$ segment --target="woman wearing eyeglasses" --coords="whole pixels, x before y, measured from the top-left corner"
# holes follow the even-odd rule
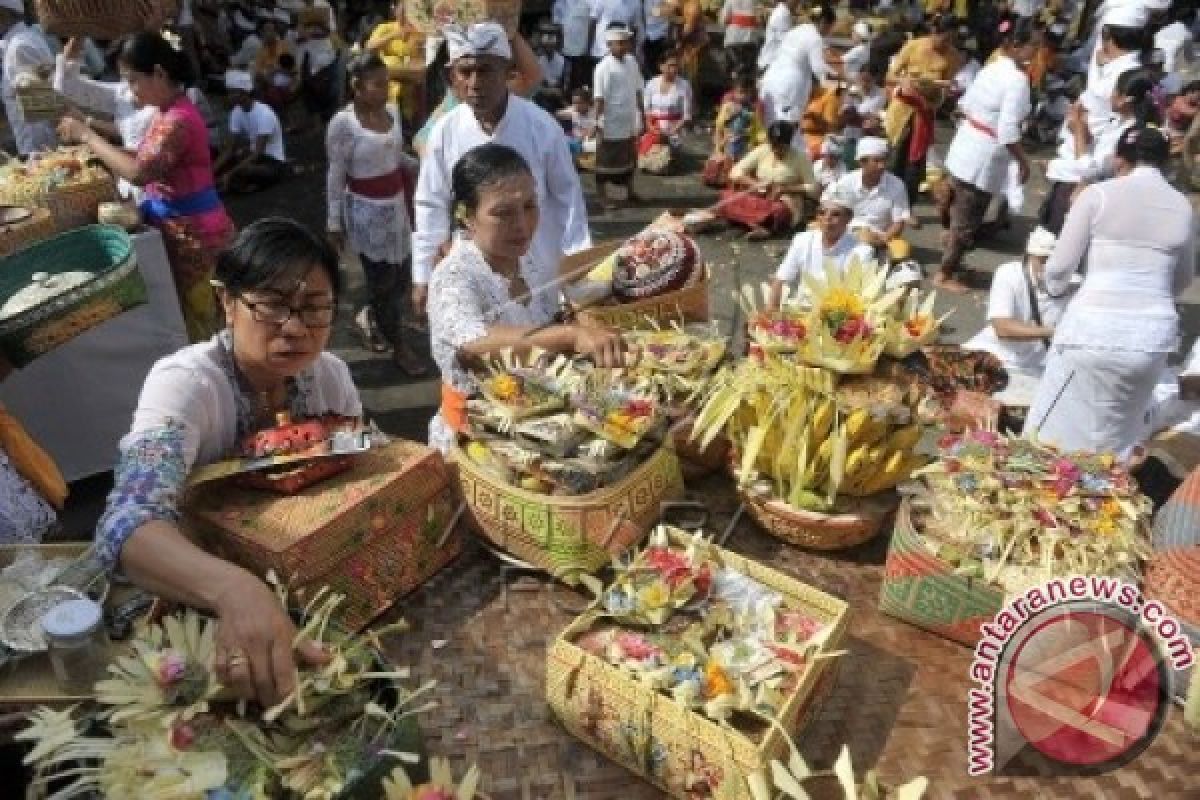
[[[326,414],[361,417],[361,404],[345,363],[326,351],[339,295],[338,255],[323,238],[287,218],[268,218],[247,227],[218,259],[214,283],[227,326],[209,341],[189,346],[155,364],[145,381],[129,434],[121,442],[114,487],[97,528],[97,550],[104,562],[153,594],[212,612],[219,620],[215,665],[222,682],[242,695],[270,706],[292,690],[296,658],[319,663],[325,654],[309,642],[292,647],[296,631],[268,586],[250,572],[201,550],[180,532],[180,503],[188,473],[194,468],[230,457],[246,435],[275,424],[276,414],[287,411],[294,418]]]

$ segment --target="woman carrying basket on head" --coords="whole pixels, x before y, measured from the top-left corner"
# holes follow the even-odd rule
[[[231,239],[235,229],[216,192],[206,122],[185,92],[192,75],[187,57],[156,33],[140,33],[125,41],[119,59],[137,104],[157,108],[157,113],[136,153],[132,155],[91,130],[81,119],[66,117],[58,124],[61,139],[86,144],[118,177],[146,190],[141,210],[144,221],[162,231],[189,338],[197,342],[210,336],[218,327],[218,314],[210,282],[217,255]]]

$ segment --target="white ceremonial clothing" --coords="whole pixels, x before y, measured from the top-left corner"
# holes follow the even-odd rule
[[[362,125],[352,105],[337,113],[330,121],[326,136],[326,146],[329,168],[327,178],[327,230],[334,232],[345,231],[348,247],[359,255],[374,260],[398,265],[410,258],[412,250],[411,222],[403,191],[390,198],[377,198],[358,195],[346,186],[351,179],[367,179],[392,174],[398,169],[415,170],[418,162],[405,153],[401,116],[396,106],[388,104],[387,110],[392,119],[392,128],[386,132],[371,130]]]
[[[842,58],[843,71],[847,80],[852,79],[867,66],[870,58],[870,47],[868,42],[862,42],[853,46],[845,52]]]
[[[641,118],[637,95],[644,90],[644,80],[639,66],[632,54],[628,54],[620,61],[610,54],[604,57],[595,68],[593,83],[594,99],[604,101],[601,129],[604,138],[615,140],[624,140],[638,135]]]
[[[1081,156],[1075,152],[1075,138],[1067,128],[1062,130],[1057,156],[1047,164],[1047,177],[1050,181],[1069,183],[1095,182],[1112,177],[1114,168],[1113,162],[1117,144],[1122,134],[1134,124],[1133,120],[1124,121],[1114,116],[1093,135],[1091,150]]]
[[[588,38],[591,21],[591,15],[592,5],[591,0],[563,0],[563,31],[562,52],[564,56],[574,58],[588,55]]]
[[[416,284],[427,284],[436,262],[439,248],[451,238],[451,171],[460,158],[473,147],[490,142],[508,145],[522,155],[533,171],[539,202],[540,218],[532,249],[541,258],[557,264],[562,255],[580,251],[592,245],[582,187],[560,122],[529,100],[509,94],[504,116],[490,135],[483,131],[469,106],[462,103],[437,121],[430,133],[421,162],[415,197],[415,229],[413,249],[413,279]]]
[[[836,193],[853,201],[854,214],[850,224],[851,228],[864,227],[881,234],[898,222],[911,220],[911,212],[906,189],[902,180],[892,173],[885,171],[876,185],[872,187],[864,186],[862,170],[858,169],[845,175],[823,192],[823,197]]]
[[[824,274],[824,267],[827,260],[832,261],[842,270],[852,258],[857,258],[864,264],[874,260],[874,252],[871,247],[862,243],[854,234],[847,232],[831,247],[825,248],[822,231],[815,229],[801,232],[794,236],[782,263],[775,273],[775,279],[785,283],[802,282],[804,276],[809,274],[819,276]]]
[[[1157,168],[1137,167],[1130,174],[1088,186],[1074,202],[1046,268],[1046,286],[1051,295],[1063,292],[1086,251],[1088,262],[1083,283],[1057,328],[1045,375],[1027,419],[1027,429],[1040,429],[1039,436],[1068,450],[1106,450],[1125,457],[1144,432],[1154,386],[1170,352],[1177,347],[1179,321],[1174,299],[1193,282],[1195,263],[1195,218],[1188,198],[1169,185]]]
[[[988,300],[986,318],[988,322],[980,332],[963,344],[964,349],[989,352],[1001,360],[1006,369],[1037,374],[1044,369],[1048,348],[1045,343],[1033,340],[1013,340],[1000,338],[990,322],[996,319],[1008,319],[1034,325],[1033,307],[1030,301],[1030,279],[1022,261],[1013,261],[1000,265],[993,274]],[[1054,328],[1059,322],[1067,307],[1069,296],[1053,297],[1047,293],[1044,286],[1032,286],[1042,325]]]
[[[1011,144],[1020,142],[1022,124],[1031,111],[1029,80],[1010,57],[1000,57],[983,68],[958,104],[966,118],[960,122],[945,159],[946,169],[956,178],[992,194],[1002,192],[1006,187],[1012,157],[1007,148]]]
[[[645,40],[650,41],[659,41],[665,39],[670,34],[670,23],[669,14],[663,12],[664,0],[643,0],[645,15]],[[652,69],[658,65],[647,65]]]
[[[685,123],[692,119],[693,107],[693,93],[689,82],[680,75],[668,88],[661,76],[657,76],[646,83],[643,93],[644,107],[648,124],[653,128],[655,123],[652,117],[656,114],[679,114]],[[669,125],[677,124],[676,120],[670,120]]]
[[[255,145],[260,137],[267,136],[267,143],[262,154],[279,161],[286,161],[282,128],[279,118],[271,107],[259,101],[254,101],[252,108],[248,112],[235,105],[230,113],[229,122],[229,131],[236,137],[248,139],[251,146]]]
[[[766,23],[764,40],[759,55],[757,65],[762,70],[767,69],[776,59],[780,51],[783,39],[792,28],[793,20],[789,7],[786,3],[780,2],[772,10]]]
[[[1184,66],[1183,61],[1190,61],[1189,54],[1193,40],[1192,32],[1182,22],[1176,21],[1162,28],[1154,36],[1154,48],[1163,51],[1164,57],[1163,70],[1167,75],[1178,71],[1178,67]]]
[[[798,123],[802,118],[810,98],[814,80],[819,80],[833,73],[824,58],[824,41],[815,25],[807,22],[795,27],[784,36],[777,59],[768,67],[763,77],[760,93],[764,111],[764,121],[767,126],[779,119]]]
[[[635,32],[635,41],[640,42],[642,38],[641,32],[643,28],[641,4],[639,0],[592,0],[591,11],[591,18],[595,23],[595,30],[591,56],[596,59],[601,59],[608,54],[606,33],[610,25],[620,23]]]
[[[1138,53],[1126,53],[1103,65],[1097,62],[1098,51],[1089,61],[1085,88],[1079,99],[1086,112],[1089,129],[1094,132],[1102,127],[1112,116],[1111,98],[1118,79],[1123,73],[1140,67],[1140,58]]]
[[[539,54],[537,58],[541,72],[543,85],[554,88],[559,88],[563,86],[566,69],[566,61],[564,56],[556,51],[548,54]]]
[[[19,81],[31,79],[44,69],[49,77],[55,67],[55,55],[49,43],[39,29],[20,22],[11,28],[4,38],[2,91],[0,92],[19,155],[26,155],[37,150],[52,149],[57,145],[57,137],[54,125],[50,122],[26,122],[17,100],[16,86]]]
[[[717,19],[718,24],[724,26],[723,47],[756,43],[758,38],[757,13],[757,5],[756,0],[724,0]]]

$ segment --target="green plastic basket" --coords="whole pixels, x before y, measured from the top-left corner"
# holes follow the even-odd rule
[[[37,273],[57,274],[80,271],[92,272],[95,277],[36,306],[7,318],[0,318],[0,352],[15,367],[22,367],[88,330],[147,301],[146,285],[137,265],[132,240],[122,228],[109,225],[90,225],[42,241],[0,260],[0,305],[30,284]]]

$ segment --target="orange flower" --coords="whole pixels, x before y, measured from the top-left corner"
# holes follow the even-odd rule
[[[705,670],[704,693],[707,698],[711,699],[734,692],[734,685],[724,670],[717,663],[710,661],[706,666]]]

